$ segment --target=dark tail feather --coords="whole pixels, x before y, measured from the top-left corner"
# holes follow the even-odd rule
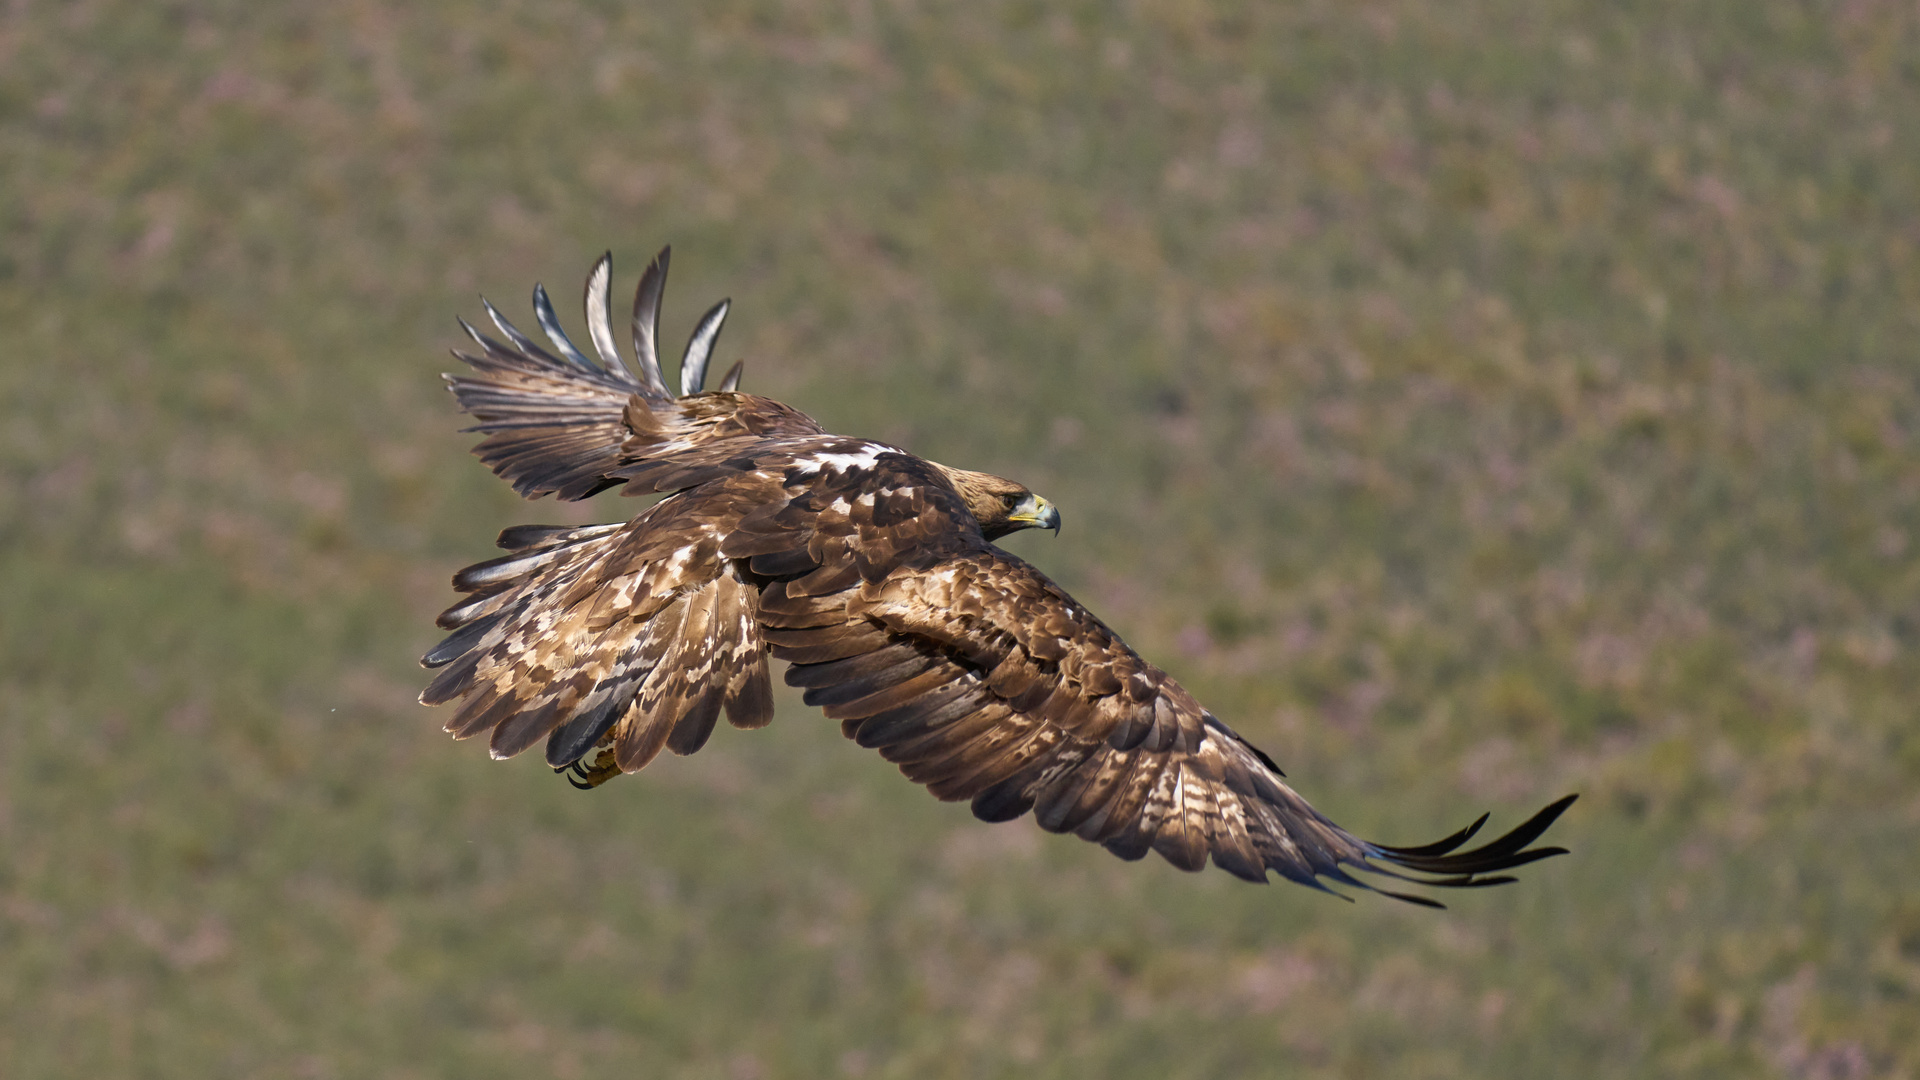
[[[601,738],[619,720],[631,702],[631,696],[610,693],[597,705],[576,715],[551,733],[546,747],[546,759],[549,766],[563,768],[574,763],[597,744]]]

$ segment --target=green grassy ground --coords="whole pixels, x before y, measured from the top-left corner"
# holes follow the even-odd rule
[[[1544,1077],[1852,1077],[1920,1075],[1920,661],[1920,365],[1920,26],[1898,4],[1212,3],[915,5],[888,3],[260,5],[26,1],[0,12],[0,1052],[7,1077]],[[737,300],[721,359],[833,427],[1023,479],[1064,507],[1064,535],[1011,541],[1286,765],[1302,791],[1345,824],[1390,843],[1430,839],[1487,807],[1505,824],[1569,789],[1585,795],[1554,836],[1576,852],[1442,914],[1180,873],[937,804],[788,698],[777,723],[582,796],[530,759],[496,765],[412,702],[448,577],[509,523],[623,517],[633,503],[524,506],[471,459],[437,375],[482,290],[517,316],[536,277],[564,296],[609,246],[624,284],[664,241],[677,245],[668,336],[722,293]]]

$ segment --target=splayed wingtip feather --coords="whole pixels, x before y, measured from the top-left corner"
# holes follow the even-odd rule
[[[530,357],[551,364],[563,363],[559,359],[548,352],[520,330],[482,295],[481,302],[493,323],[514,346]]]
[[[606,371],[631,384],[635,381],[616,348],[611,323],[611,273],[612,256],[610,251],[605,253],[596,261],[586,281],[583,300],[590,337]]]
[[[532,303],[537,320],[546,336],[565,359],[581,370],[595,374],[602,374],[601,370],[574,344],[566,334],[555,313],[550,297],[542,284],[536,284],[533,291]]]
[[[671,247],[662,248],[643,272],[636,290],[632,314],[632,337],[641,379],[649,390],[661,397],[669,396],[659,360],[657,344],[659,314],[670,257]]]
[[[730,299],[723,299],[702,316],[688,342],[681,368],[681,396],[689,396],[702,391],[711,355],[730,307]]]

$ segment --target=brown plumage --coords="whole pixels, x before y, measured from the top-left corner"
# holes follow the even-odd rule
[[[792,407],[738,390],[738,363],[715,392],[701,389],[728,303],[703,317],[682,361],[679,395],[669,391],[657,352],[657,319],[669,256],[664,249],[641,278],[631,321],[637,373],[620,358],[612,334],[609,256],[597,262],[586,284],[586,317],[598,363],[567,339],[542,288],[533,303],[551,353],[485,306],[504,343],[463,324],[480,351],[456,353],[475,373],[447,379],[484,438],[474,452],[524,496],[578,499],[612,487],[664,497],[623,525],[509,528],[499,540],[508,555],[462,570],[453,583],[466,597],[438,619],[452,633],[422,661],[441,670],[420,698],[426,704],[456,703],[446,729],[461,739],[487,734],[494,757],[511,757],[544,740],[547,762],[585,788],[643,767],[663,749],[687,755],[702,747],[721,715],[747,729],[768,723],[773,713],[767,658],[787,662],[786,678],[859,744],[874,749],[942,800],[969,800],[977,817],[998,822],[1033,812],[1041,827],[1089,839],[1130,860],[1154,851],[1186,871],[1213,864],[1252,882],[1271,872],[1322,889],[1322,878],[1371,889],[1349,869],[1445,888],[1502,884],[1501,872],[1564,850],[1529,847],[1575,798],[1567,795],[1497,841],[1458,852],[1486,818],[1436,844],[1400,849],[1359,840],[1320,814],[1286,784],[1279,769],[1045,576],[990,542],[1019,528],[1059,527],[1058,511],[1015,481],[929,462],[894,446],[829,434]],[[1431,899],[1379,889],[1418,904]]]

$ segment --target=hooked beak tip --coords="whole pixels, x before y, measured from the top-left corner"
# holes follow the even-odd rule
[[[1040,496],[1030,494],[1027,499],[1018,507],[1010,519],[1019,528],[1034,528],[1051,529],[1057,537],[1061,524],[1061,516],[1058,508]]]
[[[1061,516],[1057,507],[1050,503],[1043,503],[1043,508],[1036,518],[1037,527],[1050,529],[1057,538],[1061,525]]]

